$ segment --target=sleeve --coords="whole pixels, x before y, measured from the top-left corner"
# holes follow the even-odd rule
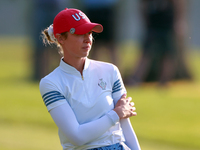
[[[115,111],[112,110],[102,117],[94,121],[80,125],[77,120],[75,115],[68,103],[63,104],[55,108],[50,111],[51,116],[58,127],[62,132],[68,139],[73,145],[81,146],[97,138],[107,131],[110,128],[114,125],[119,121],[119,118]]]
[[[137,137],[134,131],[130,122],[130,121],[129,117],[128,119],[121,119],[120,122],[123,132],[125,139],[125,144],[132,150],[141,150]]]
[[[112,97],[114,101],[114,104],[116,104],[119,99],[120,99],[123,94],[127,93],[126,89],[125,88],[124,83],[123,83],[121,75],[118,68],[115,66],[114,67],[113,80],[112,93]]]
[[[53,84],[50,80],[43,78],[40,82],[40,92],[44,103],[47,108],[48,111],[65,103],[67,103],[66,99],[65,99],[64,95],[61,94],[61,93],[55,84]]]
[[[130,122],[129,118],[127,119],[121,119],[120,122],[123,132],[123,133],[125,137],[125,142],[128,147],[132,149],[130,150],[141,150],[138,140],[134,131]],[[112,94],[115,105],[119,99],[120,99],[123,94],[127,93],[126,89],[125,88],[124,83],[123,83],[121,75],[117,67],[115,65],[114,68],[114,72],[113,83]]]

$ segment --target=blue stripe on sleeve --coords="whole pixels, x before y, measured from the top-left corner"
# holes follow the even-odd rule
[[[65,97],[64,96],[60,96],[56,95],[56,96],[51,97],[43,101],[46,103],[47,103],[52,100],[57,99],[65,99]]]
[[[119,79],[114,83],[113,87],[114,87],[121,82],[120,81]]]
[[[118,79],[114,84],[112,89],[112,93],[118,92],[118,91],[122,90],[122,86],[120,80]]]
[[[121,88],[119,89],[118,89],[114,91],[111,92],[113,93],[117,92],[123,89]]]
[[[60,92],[56,91],[50,91],[52,92],[45,93],[42,97],[45,104],[47,106],[57,101],[65,99],[65,98]]]
[[[53,91],[45,93],[42,97],[43,98],[48,95],[51,94],[55,93],[58,94],[60,93],[57,91]]]
[[[115,90],[121,88],[121,84],[119,85],[118,85],[112,88],[114,89],[111,90]]]

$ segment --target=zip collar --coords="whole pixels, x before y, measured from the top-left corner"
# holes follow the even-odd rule
[[[61,70],[67,73],[75,75],[80,75],[80,73],[77,69],[63,61],[63,58],[61,58],[60,65],[59,66]],[[87,70],[89,66],[90,62],[90,59],[86,58],[85,61],[83,72]]]

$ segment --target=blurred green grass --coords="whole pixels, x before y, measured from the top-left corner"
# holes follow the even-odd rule
[[[0,150],[49,150],[62,149],[59,140],[57,133],[57,127],[53,122],[44,105],[39,92],[38,82],[33,82],[29,79],[32,72],[31,65],[32,58],[31,55],[32,52],[30,40],[17,37],[12,38],[8,37],[1,37],[0,42],[1,47],[0,54],[0,66],[1,70],[0,75]],[[200,61],[199,57],[200,53],[196,51],[191,51],[187,56],[189,65],[194,76],[194,80],[190,82],[186,81],[173,82],[166,88],[158,88],[155,83],[149,84],[145,84],[137,88],[131,87],[127,87],[128,95],[132,97],[136,105],[138,115],[131,118],[131,122],[138,137],[142,150],[195,150],[200,149],[200,120],[199,118],[200,112],[199,108],[200,104],[200,71],[199,67]],[[131,65],[126,64],[136,62],[138,53],[136,49],[132,51],[129,49],[134,49],[132,44],[126,43],[119,48],[124,50],[120,68],[122,72],[130,69]],[[135,57],[130,57],[132,52]]]

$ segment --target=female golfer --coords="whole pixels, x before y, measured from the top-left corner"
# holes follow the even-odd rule
[[[43,31],[44,38],[49,44],[53,43],[57,44],[60,48],[63,56],[58,67],[52,72],[40,81],[40,91],[44,102],[51,116],[59,129],[59,135],[63,150],[104,150],[141,150],[136,136],[128,118],[136,115],[134,104],[131,101],[130,97],[126,98],[126,91],[121,76],[117,67],[111,64],[93,60],[87,58],[91,49],[93,37],[91,32],[95,32],[99,33],[103,31],[102,25],[95,23],[91,23],[87,16],[78,9],[65,9],[58,13],[54,19],[53,24]]]

